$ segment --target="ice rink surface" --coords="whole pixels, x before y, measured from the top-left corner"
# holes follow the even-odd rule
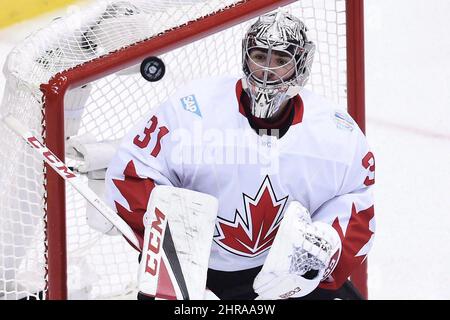
[[[450,10],[450,0],[365,0],[366,72],[366,107],[367,125],[366,132],[376,158],[376,220],[377,230],[374,245],[369,257],[369,299],[450,299],[450,67],[450,22],[447,17]],[[0,30],[0,66],[4,63],[7,54],[15,44],[21,41],[32,31],[47,23],[59,13],[52,13],[30,22],[17,24],[7,29]],[[3,94],[4,77],[0,75],[0,98]]]
[[[369,258],[369,296],[374,299],[450,299],[450,165],[450,46],[448,13],[450,9],[450,1],[400,0],[366,0],[366,89],[367,135],[376,156],[377,168],[376,206],[377,230],[374,246]]]

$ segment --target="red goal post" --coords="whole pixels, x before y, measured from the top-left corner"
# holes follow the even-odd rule
[[[56,71],[42,82],[23,79],[18,74],[24,71],[13,66],[7,85],[1,111],[6,113],[5,105],[17,107],[32,100],[35,105],[20,112],[13,111],[19,119],[26,112],[23,121],[39,133],[49,149],[64,161],[66,156],[65,120],[68,112],[65,104],[71,91],[89,84],[93,87],[88,101],[93,107],[84,109],[80,132],[89,133],[91,129],[96,136],[105,139],[118,139],[135,120],[136,110],[129,112],[130,118],[117,120],[117,114],[123,112],[119,107],[132,102],[141,107],[149,102],[141,102],[141,79],[132,80],[128,74],[145,58],[151,56],[162,57],[174,74],[172,80],[183,82],[195,77],[208,75],[197,70],[211,68],[213,74],[223,72],[220,57],[224,56],[237,73],[241,57],[229,56],[227,50],[231,42],[240,42],[245,23],[261,14],[285,6],[306,21],[318,43],[317,68],[313,72],[310,86],[347,108],[364,131],[364,55],[363,0],[279,0],[209,1],[217,3],[217,7],[200,8],[203,0],[189,1],[150,0],[145,1],[121,1],[136,5],[135,9],[125,8],[120,15],[104,18],[86,28],[83,22],[78,26],[85,42],[73,45],[78,51],[74,54],[70,41],[58,47],[41,48],[38,55],[30,58],[34,64],[61,65],[50,69]],[[36,180],[32,193],[22,187],[12,195],[0,195],[0,207],[4,205],[0,216],[10,216],[10,212],[17,210],[22,214],[39,211],[34,217],[40,221],[42,232],[34,241],[42,241],[44,245],[32,255],[37,255],[37,265],[42,266],[42,272],[38,272],[39,285],[27,286],[28,278],[21,275],[27,272],[27,263],[22,262],[28,257],[31,244],[22,245],[21,257],[10,255],[0,261],[14,261],[3,266],[4,274],[13,274],[0,281],[0,300],[3,289],[4,295],[20,298],[18,287],[10,284],[18,281],[26,295],[34,295],[36,290],[44,292],[44,296],[49,299],[71,299],[68,288],[72,282],[68,274],[72,261],[85,259],[79,248],[68,250],[70,246],[85,241],[82,235],[71,236],[79,218],[71,218],[65,213],[84,211],[83,200],[72,194],[74,190],[67,190],[64,181],[46,165],[29,159],[29,155],[17,154],[16,158],[26,170],[18,184],[30,185],[32,180]],[[177,25],[171,25],[165,30],[157,30],[129,43],[117,45],[104,44],[105,51],[89,55],[85,54],[83,45],[94,46],[96,40],[103,41],[100,35],[104,24],[106,32],[113,33],[125,30],[108,29],[105,22],[116,21],[123,23],[138,12],[146,14],[150,7],[166,10],[166,4],[170,13],[158,13],[158,18],[169,19],[177,15],[188,17]],[[351,278],[363,295],[367,297],[367,268],[365,264]],[[18,57],[23,58],[28,47],[40,39],[36,36],[28,40],[28,44],[16,48],[9,61],[11,67]],[[155,85],[154,104],[168,95],[172,89]],[[124,285],[116,285],[120,270],[115,270],[110,278],[113,285],[105,285],[113,291],[120,290]],[[10,172],[16,168],[9,168],[0,181],[9,185],[16,183]],[[142,26],[149,27],[140,21],[131,25],[130,34]],[[119,133],[110,133],[120,122],[126,122]],[[106,272],[104,266],[100,266],[98,272],[100,279]],[[96,297],[104,297],[103,289],[95,289]],[[89,239],[96,239],[101,237],[89,230]],[[208,50],[216,50],[208,54],[208,61],[200,56]],[[120,102],[103,110],[104,104],[112,104],[116,99]],[[26,194],[26,203],[14,198]],[[23,242],[13,240],[7,249]],[[95,255],[102,255],[105,249],[95,249]],[[5,148],[19,149],[23,146],[18,142],[14,146]],[[10,157],[0,154],[0,164]],[[96,129],[104,124],[108,128],[101,132]],[[126,100],[136,92],[135,100]],[[13,225],[5,218],[3,225]],[[185,73],[177,77],[178,69]],[[76,259],[71,257],[72,252],[77,253]],[[155,18],[155,25],[163,22]],[[189,16],[198,9],[198,15]],[[40,232],[32,230],[33,237]],[[12,92],[20,91],[20,97]],[[88,261],[97,261],[97,256]],[[13,269],[24,269],[21,273]],[[77,14],[81,16],[86,8]],[[172,67],[170,61],[176,61]],[[110,4],[119,2],[106,1]],[[95,242],[87,239],[86,243]]]

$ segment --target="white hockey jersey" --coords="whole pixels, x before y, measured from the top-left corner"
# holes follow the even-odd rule
[[[343,245],[341,258],[333,274],[334,283],[323,283],[322,288],[338,288],[349,275],[365,258],[370,248],[375,230],[372,191],[375,163],[363,133],[347,113],[304,88],[296,105],[292,124],[281,138],[258,134],[251,128],[240,103],[242,89],[241,80],[234,78],[200,79],[177,91],[170,99],[154,110],[125,137],[107,172],[106,183],[110,203],[130,225],[139,237],[143,236],[142,216],[145,212],[150,193],[154,185],[171,185],[211,194],[219,199],[219,209],[209,266],[213,270],[235,271],[253,268],[262,265],[273,241],[285,209],[290,201],[297,200],[309,210],[313,221],[319,220],[329,223],[339,232]]]

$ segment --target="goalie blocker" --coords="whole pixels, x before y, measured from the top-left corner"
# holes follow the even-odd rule
[[[168,186],[156,186],[152,191],[148,205],[148,209],[144,216],[144,223],[145,229],[143,247],[140,262],[138,279],[140,298],[153,298],[185,300],[196,300],[203,299],[205,295],[208,265],[214,229],[218,208],[218,200],[214,197],[206,194],[185,189]]]

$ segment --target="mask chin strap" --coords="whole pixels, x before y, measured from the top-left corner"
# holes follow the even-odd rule
[[[298,94],[300,93],[301,87],[300,85],[289,85],[287,90],[283,95],[283,102],[287,100],[292,98]],[[243,90],[247,92],[250,96],[252,103],[255,103],[255,97],[252,96],[251,90],[249,87],[248,81],[246,77],[242,77],[242,86]],[[252,109],[252,114],[256,117],[260,117],[263,115],[257,114],[256,115],[253,107],[252,105],[251,111]],[[277,110],[272,110],[272,114],[276,112],[278,109],[277,107]],[[263,118],[267,117],[269,117],[272,115],[268,115]],[[266,110],[267,113],[270,110]],[[281,106],[281,102],[279,102]]]

